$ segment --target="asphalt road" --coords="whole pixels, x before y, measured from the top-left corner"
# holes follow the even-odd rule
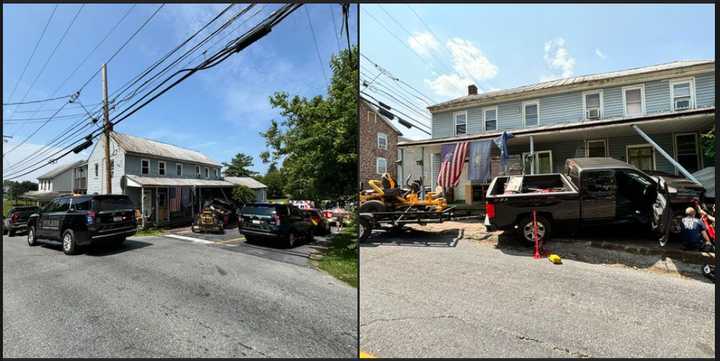
[[[452,242],[452,236],[426,245],[419,241],[365,245],[360,249],[360,350],[381,357],[711,357],[715,354],[715,323],[714,284],[703,281],[624,267],[565,260],[562,265],[554,265],[545,259],[533,260],[529,250],[526,255],[515,255],[467,240]]]
[[[337,357],[354,357],[357,353],[357,290],[313,268],[230,250],[231,246],[218,246],[158,237],[130,238],[122,248],[95,247],[80,255],[66,257],[58,246],[27,247],[24,236],[10,238],[3,236],[3,357]]]

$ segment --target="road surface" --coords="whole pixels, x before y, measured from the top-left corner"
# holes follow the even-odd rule
[[[3,237],[3,357],[354,357],[357,353],[357,290],[299,261],[277,249],[258,250],[256,245],[244,251],[242,246],[204,244],[163,237],[141,237],[128,239],[123,247],[93,247],[85,253],[74,256],[65,256],[58,246],[28,247],[24,236]]]

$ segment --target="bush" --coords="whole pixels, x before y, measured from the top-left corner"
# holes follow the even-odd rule
[[[235,202],[242,204],[250,203],[255,201],[256,197],[255,192],[251,189],[246,186],[240,185],[236,185],[232,191],[232,197]]]

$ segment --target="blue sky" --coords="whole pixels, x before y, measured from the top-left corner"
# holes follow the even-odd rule
[[[264,38],[210,70],[199,72],[117,126],[115,130],[197,150],[220,162],[229,161],[235,153],[242,152],[256,157],[254,169],[263,173],[267,167],[257,156],[266,149],[265,141],[258,133],[265,130],[273,119],[280,119],[279,114],[269,106],[268,97],[278,90],[305,96],[325,95],[328,83],[322,71],[330,78],[329,57],[347,46],[344,35],[338,38],[342,17],[341,6],[337,4],[314,4],[303,6],[289,16]],[[21,100],[80,5],[60,5],[34,57],[11,99],[8,99],[54,6],[50,4],[36,5],[3,5],[3,103]],[[167,4],[108,66],[108,80],[110,93],[174,47],[222,10],[226,4]],[[132,5],[126,4],[88,4],[83,8],[65,40],[28,94],[26,100],[48,98],[52,93]],[[106,41],[55,96],[73,93],[152,13],[159,4],[138,4]],[[42,146],[77,118],[59,118],[50,122],[25,144],[2,159],[5,168]],[[60,102],[3,107],[3,119],[49,117],[60,106]],[[3,134],[14,137],[4,145],[4,153],[27,136],[42,123],[22,123],[3,121]],[[86,105],[101,102],[101,83],[98,76],[81,93],[80,100]],[[240,34],[282,4],[256,5],[248,14],[263,10],[233,33]],[[351,6],[351,34],[357,34],[356,8]],[[318,58],[306,11],[309,15],[314,29],[322,62]],[[67,107],[60,115],[82,113],[80,108]],[[34,180],[36,176],[50,170],[46,168],[21,178]],[[88,156],[82,153],[64,158],[61,163]],[[237,5],[230,13],[234,13],[246,5]]]
[[[447,5],[428,4],[414,5],[397,4],[387,5],[362,4],[360,14],[360,52],[437,103],[467,94],[467,83],[476,83],[481,91],[509,88],[562,77],[590,74],[690,59],[715,59],[715,22],[713,5],[678,5],[664,4],[642,5],[501,5],[493,4]],[[384,84],[365,91],[378,95],[378,99],[403,110],[399,102],[410,103],[411,95],[385,76],[380,76]],[[377,73],[371,63],[363,59],[360,73],[373,76]],[[381,92],[394,84],[396,89],[394,95],[405,95],[394,101]],[[428,136],[420,132],[400,127],[408,138],[422,138]],[[420,121],[423,115],[404,110],[409,115]]]

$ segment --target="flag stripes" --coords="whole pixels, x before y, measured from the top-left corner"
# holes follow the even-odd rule
[[[456,144],[451,156],[446,156],[443,160],[440,168],[437,183],[444,188],[454,187],[458,185],[464,164],[468,149],[468,142],[462,142]]]

